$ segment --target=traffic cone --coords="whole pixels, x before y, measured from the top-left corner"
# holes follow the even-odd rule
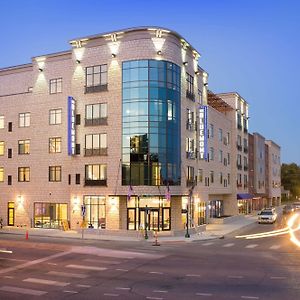
[[[29,239],[29,235],[28,230],[26,230],[25,239],[28,240]]]

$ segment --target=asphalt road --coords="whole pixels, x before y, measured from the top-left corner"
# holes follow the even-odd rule
[[[23,237],[0,234],[0,248],[6,248],[13,251],[12,254],[0,253],[0,299],[69,299],[158,299],[246,299],[295,300],[300,299],[300,250],[289,239],[287,235],[254,240],[236,239],[234,234],[217,240],[187,243],[165,243],[158,247],[146,242],[105,242],[36,238],[24,241]],[[245,234],[273,230],[277,225],[261,225],[255,224],[235,234]]]

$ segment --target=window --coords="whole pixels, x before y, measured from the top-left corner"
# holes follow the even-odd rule
[[[28,167],[19,167],[18,170],[18,181],[21,182],[29,182],[30,180],[30,168]]]
[[[203,182],[203,169],[198,169],[198,182],[201,183]]]
[[[85,156],[102,155],[107,155],[107,134],[105,133],[101,134],[90,134],[85,136]]]
[[[61,166],[49,166],[49,181],[52,182],[57,182],[61,181]]]
[[[12,132],[12,122],[8,122],[8,132]]]
[[[190,138],[186,138],[186,150],[187,158],[194,159],[195,159],[196,155],[195,157],[195,140]]]
[[[30,154],[30,140],[19,140],[18,143],[18,154]]]
[[[86,113],[85,120],[85,124],[86,126],[97,125],[106,125],[107,123],[107,103],[100,103],[96,104],[86,105],[86,110],[85,115]]]
[[[0,182],[4,182],[4,168],[2,167],[0,167]]]
[[[210,171],[210,182],[213,183],[214,183],[214,171]]]
[[[231,144],[230,143],[230,132],[227,132],[227,145]]]
[[[201,106],[203,103],[202,92],[199,88],[198,90],[198,102]]]
[[[221,128],[219,128],[218,133],[218,139],[221,143],[223,140],[223,132]]]
[[[187,121],[186,128],[189,130],[193,130],[194,128],[194,112],[189,109],[187,109]]]
[[[107,175],[107,165],[105,164],[92,164],[90,165],[85,165],[85,185],[106,185]]]
[[[61,151],[61,137],[53,137],[55,138],[50,138],[49,141],[49,153],[60,153]]]
[[[223,185],[223,174],[221,171],[219,174],[219,180],[221,185]]]
[[[4,116],[0,116],[0,129],[3,129],[4,127]]]
[[[187,169],[187,186],[193,185],[194,183],[195,174],[194,173],[194,167],[188,166]]]
[[[8,158],[12,158],[12,148],[8,148]]]
[[[29,127],[30,125],[30,113],[28,112],[26,113],[20,113],[19,116],[19,127]]]
[[[86,92],[96,92],[104,90],[108,89],[107,88],[107,65],[105,64],[103,65],[94,66],[88,67],[86,69]]]
[[[222,163],[223,163],[223,151],[221,150],[219,150],[219,162]]]
[[[228,185],[230,185],[230,173],[228,173],[227,176]]]
[[[210,147],[209,158],[212,162],[214,159],[214,148],[212,147]]]
[[[188,73],[186,73],[187,89],[186,94],[187,98],[188,98],[194,101],[195,96],[194,95],[194,80],[193,76],[192,76]]]
[[[210,124],[209,131],[209,137],[213,138],[214,136],[214,125],[212,124]]]
[[[50,94],[62,93],[62,78],[57,78],[55,79],[51,79],[49,82],[49,88]]]
[[[12,185],[12,175],[8,175],[8,185]]]
[[[4,155],[5,146],[5,142],[4,141],[0,141],[0,155]]]
[[[75,184],[78,184],[76,185],[80,184],[80,174],[79,173],[75,175]]]
[[[52,125],[61,124],[62,122],[62,109],[51,109],[49,112],[49,124]]]

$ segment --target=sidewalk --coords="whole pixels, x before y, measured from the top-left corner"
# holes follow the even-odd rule
[[[193,234],[188,239],[183,236],[158,236],[159,243],[170,242],[186,242],[201,241],[221,238],[231,233],[256,222],[258,216],[248,215],[228,224],[208,224],[206,227],[206,231]],[[2,234],[8,234],[23,235],[25,240],[26,232],[28,229],[29,240],[31,236],[48,237],[70,239],[82,239],[82,232],[74,231],[75,230],[64,231],[56,229],[25,228],[11,227],[5,227],[0,230],[0,239]],[[154,243],[154,238],[149,236],[149,240],[145,240],[144,236],[137,232],[136,235],[126,235],[123,233],[111,235],[105,234],[103,230],[93,230],[93,232],[85,228],[83,236],[85,240],[94,240],[117,241],[132,241],[139,242],[143,241]]]

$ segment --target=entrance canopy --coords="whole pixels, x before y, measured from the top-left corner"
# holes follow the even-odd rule
[[[237,194],[237,200],[250,200],[254,197],[252,196],[254,195],[246,193],[242,194],[238,193],[240,194]]]

